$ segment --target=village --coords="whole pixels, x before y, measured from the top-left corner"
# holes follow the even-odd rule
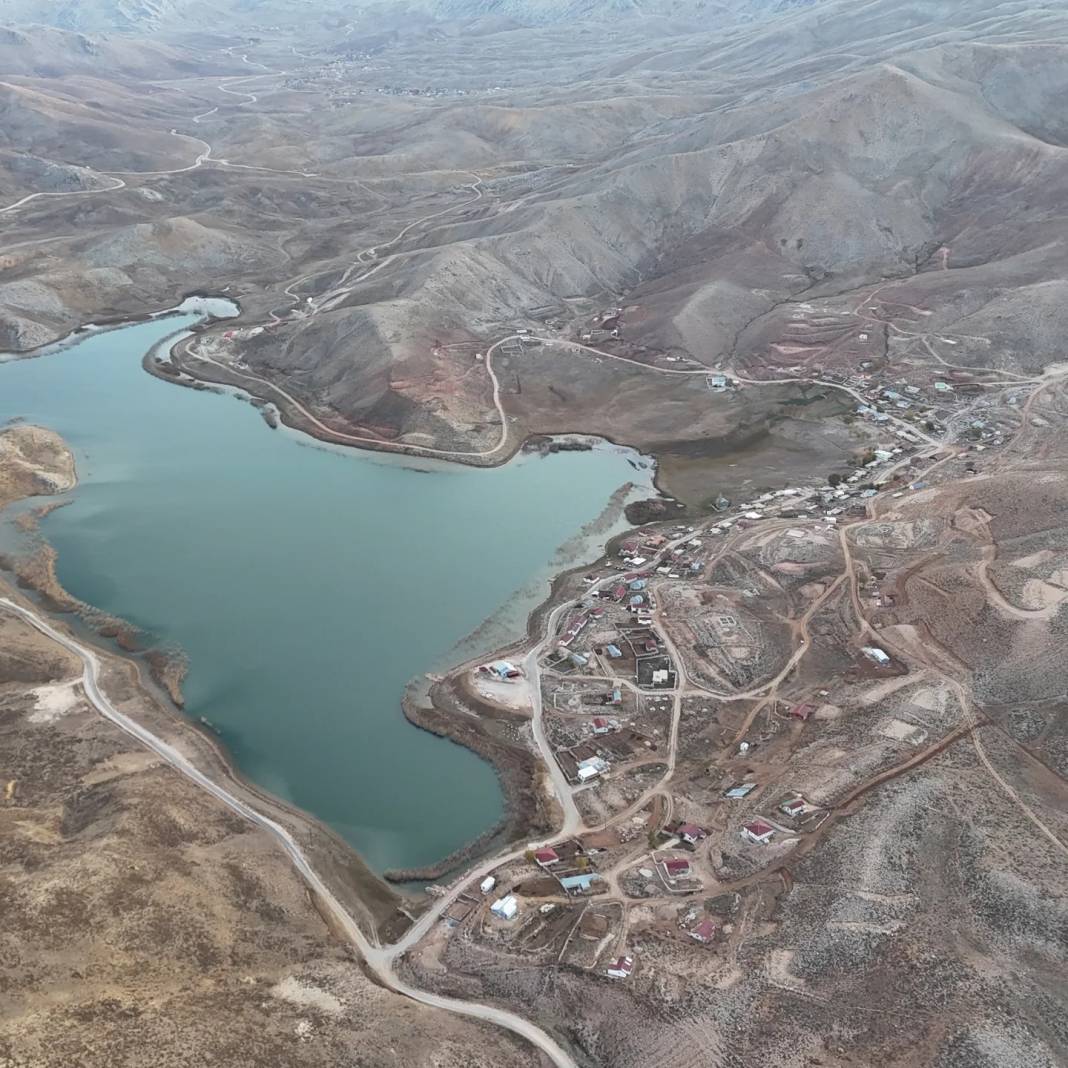
[[[642,308],[613,306],[591,312],[576,325],[554,317],[545,326],[586,346],[594,346],[606,356],[678,372],[704,373],[707,387],[713,394],[729,394],[752,384],[798,382],[824,386],[845,393],[854,403],[852,419],[860,419],[880,441],[865,461],[875,486],[880,485],[878,468],[909,457],[918,449],[947,434],[968,442],[979,452],[1002,445],[1015,427],[1011,409],[1019,407],[1027,393],[1024,381],[1002,399],[1010,411],[998,414],[999,399],[988,395],[990,389],[1013,386],[1013,378],[991,368],[958,365],[960,338],[919,330],[927,310],[873,297],[848,311],[801,301],[779,327],[778,335],[760,338],[760,353],[728,370],[710,369],[684,352],[660,351],[629,341],[626,327],[629,316],[642,320]],[[968,338],[968,343],[985,348],[990,343],[984,338]],[[860,482],[860,472],[850,479]]]
[[[896,628],[897,610],[905,600],[901,564],[934,544],[934,531],[913,507],[945,479],[973,477],[986,452],[1013,441],[1024,426],[1029,385],[947,367],[942,375],[897,380],[886,360],[873,356],[848,370],[802,362],[779,372],[849,395],[858,448],[842,467],[804,484],[711,497],[703,516],[646,525],[611,542],[599,563],[570,577],[535,659],[491,661],[475,671],[481,696],[533,715],[540,725],[551,778],[575,813],[570,832],[525,851],[462,889],[444,913],[438,934],[423,947],[422,964],[447,955],[450,969],[510,958],[575,967],[604,982],[640,982],[642,974],[727,974],[734,965],[740,925],[753,926],[792,885],[791,869],[859,795],[948,744],[966,728],[967,716],[952,685],[932,681],[880,642],[880,632],[913,641]],[[578,345],[686,368],[685,357],[626,350],[623,307],[610,307],[579,326]],[[730,394],[767,379],[711,370],[705,378],[710,392]],[[540,340],[518,327],[512,353],[521,357]],[[836,323],[853,345],[869,342],[868,330]],[[799,320],[819,316],[803,307],[793,323],[797,330],[819,328]]]
[[[857,790],[952,729],[951,699],[944,690],[917,684],[906,667],[867,634],[858,639],[850,597],[854,591],[864,619],[888,620],[898,595],[879,568],[861,565],[846,549],[848,524],[874,514],[875,482],[887,477],[890,503],[923,489],[922,482],[907,481],[897,453],[864,464],[836,485],[786,488],[740,502],[718,501],[719,511],[695,523],[654,524],[617,540],[597,566],[573,577],[574,601],[562,607],[532,673],[508,658],[482,664],[475,672],[479,693],[512,709],[540,707],[544,735],[584,829],[530,850],[463,889],[444,914],[439,937],[426,951],[439,954],[452,934],[502,953],[578,966],[608,981],[629,981],[642,960],[716,970],[707,954],[729,957],[742,888],[762,874],[780,873],[764,887],[773,896],[789,886],[789,864],[814,843],[827,822]],[[886,544],[868,534],[859,543],[875,564]],[[841,680],[835,693],[816,682],[829,666]],[[967,470],[969,448],[952,456],[959,469]],[[802,656],[822,670],[802,670]],[[704,963],[684,963],[695,952]]]
[[[547,762],[551,791],[565,811],[564,830],[451,887],[427,887],[440,901],[439,922],[418,948],[418,968],[460,974],[488,966],[567,967],[604,983],[652,983],[666,973],[724,979],[734,973],[741,941],[769,917],[793,883],[792,869],[863,793],[961,736],[967,716],[953,687],[926,679],[879,639],[882,628],[894,629],[903,591],[895,571],[909,554],[934,544],[933,534],[915,514],[907,523],[893,518],[946,478],[974,476],[985,454],[1014,441],[1026,419],[1030,383],[950,366],[902,377],[885,352],[837,366],[829,357],[813,363],[820,329],[831,329],[811,307],[791,321],[813,346],[771,346],[759,373],[704,368],[680,354],[636,351],[625,340],[625,308],[611,307],[578,324],[551,318],[544,327],[515,326],[498,348],[509,359],[525,361],[547,342],[532,331],[552,331],[595,359],[623,359],[696,375],[725,401],[763,383],[790,383],[844,394],[854,450],[833,469],[781,489],[756,486],[710,496],[698,515],[647,524],[609,543],[602,560],[566,580],[546,636],[533,653],[508,653],[474,668],[469,684],[483,703],[531,718],[530,746]],[[846,317],[834,325],[846,344],[867,345],[873,336]],[[788,356],[802,361],[775,369]]]

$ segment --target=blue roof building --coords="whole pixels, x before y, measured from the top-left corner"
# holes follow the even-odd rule
[[[595,873],[587,873],[578,875],[568,876],[560,879],[560,884],[563,889],[569,893],[574,892],[585,892],[589,890],[593,881],[601,877]]]

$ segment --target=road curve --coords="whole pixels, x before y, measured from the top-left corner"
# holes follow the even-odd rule
[[[58,630],[35,613],[7,598],[0,597],[0,607],[16,615],[80,659],[83,665],[82,684],[88,699],[100,714],[161,758],[177,772],[214,797],[232,811],[269,833],[285,852],[296,870],[330,913],[335,922],[381,982],[397,993],[429,1006],[498,1025],[524,1038],[548,1056],[555,1068],[579,1068],[571,1056],[540,1028],[512,1012],[478,1003],[444,997],[414,988],[394,974],[393,963],[415,940],[405,939],[388,948],[373,944],[354,919],[311,866],[303,851],[290,832],[280,824],[259,812],[202,772],[184,755],[114,706],[100,686],[100,659],[94,650]]]
[[[116,184],[105,189],[87,189],[56,192],[37,192],[26,195],[20,199],[6,206],[0,208],[0,215],[14,211],[26,204],[40,198],[54,198],[76,196],[83,196],[106,192],[112,192],[123,188],[127,185],[122,179],[108,175]]]

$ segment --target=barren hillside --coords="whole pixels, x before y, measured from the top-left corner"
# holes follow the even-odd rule
[[[25,348],[66,332],[99,308],[113,314],[169,304],[192,287],[232,286],[241,296],[250,330],[193,372],[208,377],[236,358],[252,369],[244,384],[263,392],[262,378],[296,403],[339,434],[482,453],[497,433],[487,377],[468,373],[476,352],[520,326],[554,342],[579,339],[589,318],[614,305],[626,309],[610,351],[650,365],[670,354],[713,368],[773,368],[794,303],[812,296],[861,300],[864,287],[892,282],[909,304],[926,308],[970,338],[958,362],[1035,370],[1043,365],[1064,304],[1044,282],[1064,256],[1059,100],[1067,77],[1062,12],[1013,4],[900,4],[877,0],[860,8],[827,0],[811,5],[752,5],[709,28],[672,22],[653,6],[632,10],[541,6],[537,26],[507,5],[452,5],[405,22],[391,10],[372,36],[362,15],[330,33],[335,8],[318,8],[299,38],[211,39],[173,32],[176,4],[148,5],[113,21],[111,38],[77,48],[78,78],[24,75],[5,90],[9,140],[29,154],[0,156],[9,199],[47,192],[2,216],[15,246],[46,229],[72,236],[12,253],[5,279],[7,347]],[[655,441],[627,414],[608,374],[598,384],[596,410],[581,400],[532,412],[525,402],[517,436],[560,425],[562,415],[646,447]],[[136,21],[149,16],[164,50],[183,62],[143,94],[109,82],[105,62],[86,70],[93,53],[129,55]],[[15,53],[46,31],[25,30]]]

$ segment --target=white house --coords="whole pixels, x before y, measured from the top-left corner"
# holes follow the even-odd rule
[[[775,834],[775,829],[769,824],[761,820],[755,820],[742,825],[741,836],[745,839],[755,844],[767,844]]]
[[[598,756],[594,756],[585,759],[577,764],[577,772],[580,780],[584,781],[595,776],[606,772],[609,766],[605,760]]]
[[[865,656],[881,666],[888,666],[891,662],[891,658],[885,651],[877,647],[863,647],[862,650]]]

